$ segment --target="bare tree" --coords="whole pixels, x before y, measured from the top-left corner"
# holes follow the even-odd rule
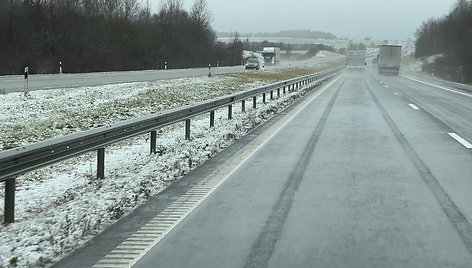
[[[192,7],[191,11],[190,13],[192,18],[196,23],[197,24],[202,26],[206,29],[207,29],[211,26],[210,25],[213,20],[213,16],[211,12],[208,7],[206,0],[196,0]]]

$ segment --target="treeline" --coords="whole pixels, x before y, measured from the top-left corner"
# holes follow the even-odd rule
[[[247,37],[244,40],[243,44],[243,48],[246,50],[256,51],[260,51],[265,47],[278,47],[282,50],[284,50],[290,53],[290,51],[297,50],[312,50],[310,49],[321,47],[322,50],[326,50],[333,51],[334,53],[335,49],[331,46],[320,44],[307,43],[299,44],[293,44],[281,42],[272,42],[267,40],[259,41],[261,42],[255,41],[250,41]]]
[[[442,54],[442,56],[437,58],[434,62],[424,66],[424,70],[438,76],[451,80],[472,83],[472,50],[471,46],[472,42],[472,1],[468,0],[459,0],[454,6],[449,14],[439,19],[430,19],[426,21],[417,29],[416,36],[416,44],[415,57],[419,58],[433,55]]]
[[[142,6],[140,0],[0,0],[0,74],[22,73],[24,67],[29,66],[31,73],[51,73],[58,72],[59,62],[63,62],[64,72],[85,72],[154,69],[163,68],[166,61],[169,68],[178,68],[204,66],[219,61],[219,65],[231,65],[241,61],[241,43],[217,43],[215,34],[211,27],[212,16],[205,0],[196,0],[190,11],[184,10],[182,0],[162,0],[158,12],[152,14],[148,6]]]
[[[244,34],[244,36],[253,37],[278,37],[295,38],[318,39],[337,39],[337,37],[333,34],[321,31],[299,30],[284,30],[286,31],[281,31],[273,33],[267,32],[254,33],[250,33]],[[222,32],[217,35],[223,37],[232,37],[234,33]]]

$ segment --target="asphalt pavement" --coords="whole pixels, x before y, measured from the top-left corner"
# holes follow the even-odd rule
[[[444,85],[430,85],[400,76],[381,76],[368,68],[364,71],[345,72],[302,102],[276,117],[212,159],[129,216],[59,263],[55,267],[128,267],[199,267],[472,267],[472,153],[467,144],[472,142],[472,95]]]

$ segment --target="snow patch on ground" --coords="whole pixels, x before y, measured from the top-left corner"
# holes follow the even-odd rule
[[[305,93],[301,90],[263,104],[259,97],[257,110],[247,106],[245,114],[235,108],[233,120],[227,120],[227,110],[221,109],[216,112],[215,128],[210,128],[207,116],[199,116],[192,120],[192,140],[185,140],[183,124],[174,124],[158,131],[157,153],[150,155],[148,136],[144,135],[115,144],[106,148],[105,179],[96,179],[96,155],[91,153],[17,177],[15,223],[5,226],[0,224],[0,267],[47,267],[91,238],[147,200],[151,196],[160,192],[168,185],[183,176],[287,106]],[[26,99],[18,92],[0,96],[2,104],[0,111],[6,124],[2,124],[2,139],[13,137],[10,142],[14,144],[24,144],[134,117],[241,90],[241,82],[236,83],[232,78],[191,78],[145,83],[137,83],[73,89],[57,89],[31,92],[31,97]],[[3,218],[4,198],[0,191],[0,217]],[[268,82],[249,82],[243,87],[264,85]]]

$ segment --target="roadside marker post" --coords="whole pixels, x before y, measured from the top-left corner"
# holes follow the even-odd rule
[[[59,61],[59,73],[62,74],[62,61]]]
[[[28,93],[29,80],[28,76],[29,68],[27,67],[25,67],[24,72],[24,80],[25,78],[24,87],[24,96],[27,97]]]
[[[211,64],[208,65],[209,72],[208,77],[212,77],[211,70]]]
[[[167,62],[165,62],[165,64],[164,69],[167,70]]]

